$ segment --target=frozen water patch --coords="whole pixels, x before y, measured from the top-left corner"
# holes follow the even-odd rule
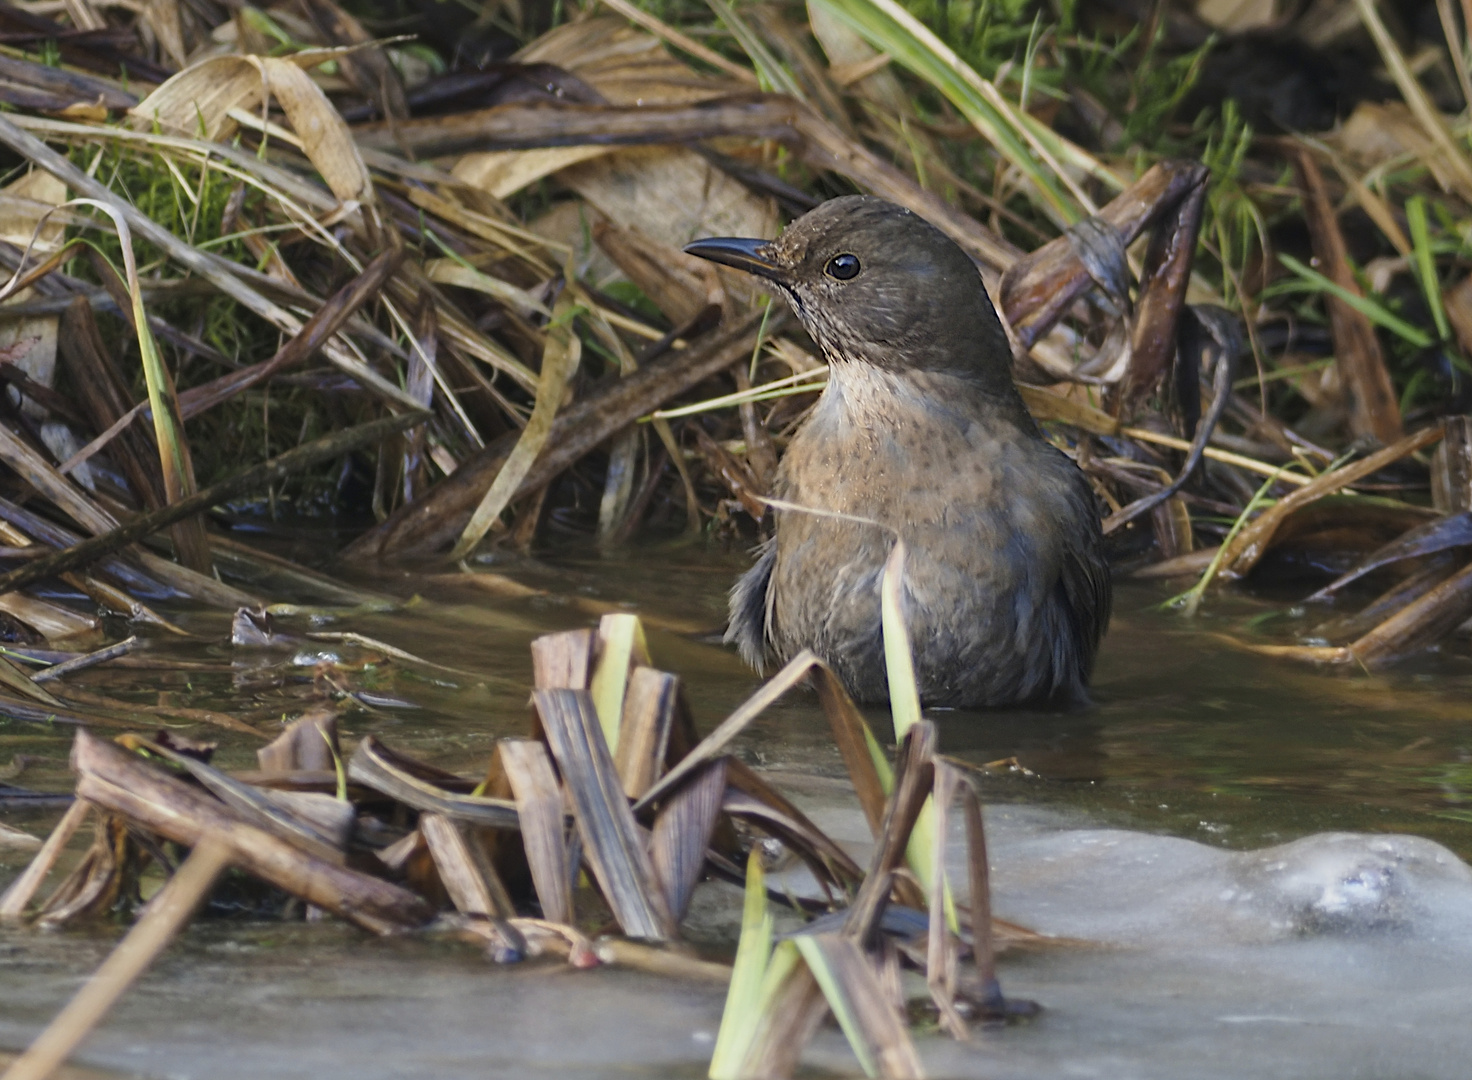
[[[1325,833],[1259,851],[1231,852],[1185,839],[1119,830],[1063,828],[1044,811],[993,807],[988,816],[999,913],[1047,933],[1106,943],[1159,947],[1184,941],[1198,945],[1263,943],[1322,934],[1346,936],[1389,932],[1426,936],[1461,935],[1472,941],[1472,869],[1440,844],[1414,836]]]
[[[985,1033],[976,1045],[929,1039],[921,1046],[930,1076],[1036,1080],[1038,1076],[1152,1080],[1382,1080],[1392,1077],[1463,1080],[1472,1057],[1472,1026],[1465,1020],[1472,983],[1472,869],[1440,844],[1413,836],[1328,833],[1261,850],[1236,852],[1169,836],[1095,827],[1077,814],[1030,806],[988,806],[986,814],[996,915],[1067,941],[1001,957],[1000,972],[1006,993],[1038,1000],[1046,1010],[1035,1023]],[[808,787],[802,808],[865,859],[867,830],[860,816],[815,784]]]
[[[987,807],[996,914],[1064,941],[1002,956],[1000,972],[1006,993],[1039,1001],[1046,1009],[1034,1023],[980,1032],[969,1044],[929,1035],[918,1040],[929,1077],[1029,1080],[1046,1077],[1122,1080],[1464,1080],[1472,1057],[1472,1026],[1466,1021],[1472,974],[1472,871],[1444,847],[1416,837],[1326,833],[1261,851],[1235,852],[1172,837],[1097,828],[1075,816],[1033,807]],[[335,924],[217,924],[192,927],[83,1047],[82,1060],[137,1075],[226,1080],[462,1080],[467,1077],[703,1077],[724,998],[723,988],[622,971],[575,972],[493,967],[459,947],[423,939],[375,940]],[[0,1047],[27,1042],[101,958],[108,940],[0,930]],[[782,776],[773,779],[863,862],[868,858],[868,828],[845,784]],[[740,890],[716,884],[696,893],[697,938],[729,943],[739,922]],[[860,1075],[839,1032],[822,1030],[806,1061],[823,1075]]]

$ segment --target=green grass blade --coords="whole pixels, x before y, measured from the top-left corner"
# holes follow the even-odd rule
[[[1427,348],[1434,342],[1429,335],[1394,315],[1381,304],[1367,297],[1360,296],[1344,288],[1321,273],[1307,266],[1289,254],[1279,253],[1279,259],[1284,266],[1321,291],[1330,293],[1367,317],[1373,322],[1419,348]]]
[[[1061,226],[1072,225],[1094,209],[1087,197],[1066,174],[1050,147],[1061,143],[1051,131],[1046,136],[1019,116],[1015,107],[916,18],[893,0],[812,0],[943,94],[1002,156],[1028,178],[1041,202],[1041,208]]]
[[[1219,572],[1223,559],[1237,536],[1246,525],[1255,511],[1271,502],[1267,494],[1288,466],[1284,465],[1264,481],[1234,522],[1208,567],[1196,584],[1188,591],[1171,598],[1160,605],[1162,610],[1178,608],[1188,617],[1194,617],[1204,596],[1206,590]]]
[[[728,0],[707,0],[707,4],[736,39],[751,60],[765,89],[786,94],[799,100],[805,100],[805,96],[795,79],[771,51],[759,35],[742,19]]]
[[[1407,200],[1405,209],[1410,230],[1416,270],[1428,306],[1435,322],[1440,339],[1445,342],[1451,338],[1451,332],[1442,299],[1440,284],[1435,267],[1424,196],[1416,195]]]
[[[767,897],[760,849],[754,847],[748,857],[742,927],[725,1006],[709,1070],[710,1080],[734,1080],[738,1077],[762,1012],[763,991],[772,954],[773,920]]]
[[[885,566],[881,581],[881,624],[896,743],[901,742],[922,715],[909,632],[902,605],[902,593],[906,552],[903,541],[897,539]],[[936,814],[932,798],[927,798],[918,815],[906,847],[906,860],[926,892],[935,878],[935,860]],[[881,781],[887,780],[886,791],[893,790],[893,777],[887,766],[880,770]],[[947,887],[947,912],[955,927],[954,906]]]
[[[642,625],[638,616],[626,613],[611,613],[603,616],[600,623],[601,651],[590,682],[590,692],[610,752],[616,752],[620,736],[622,711],[631,663],[637,655],[648,655]]]
[[[921,708],[908,628],[903,612],[901,595],[905,570],[906,549],[903,541],[897,539],[886,563],[881,580],[881,615],[884,650],[896,742],[901,742],[912,726],[921,719]]]
[[[860,1066],[867,1077],[877,1077],[879,1073],[878,1062],[872,1054],[869,1040],[862,1034],[861,1021],[852,1008],[850,1000],[839,976],[830,965],[818,941],[809,936],[798,936],[793,940],[804,961],[808,964],[834,1015],[859,1061]]]
[[[115,208],[98,200],[81,198],[69,201],[64,207],[83,205],[99,210],[112,220],[119,237],[124,261],[124,279],[129,295],[160,458],[166,494],[170,502],[195,493],[194,478],[172,381],[163,363],[142,302],[142,293],[130,229],[122,213]]]

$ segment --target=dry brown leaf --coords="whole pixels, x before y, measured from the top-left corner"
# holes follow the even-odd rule
[[[541,37],[516,55],[517,62],[555,64],[577,76],[614,105],[693,103],[750,88],[746,85],[701,75],[671,55],[657,37],[628,26],[621,18],[600,17],[566,24]]]
[[[573,305],[569,289],[558,302],[549,325],[533,411],[517,443],[466,526],[452,553],[453,559],[462,559],[473,549],[498,520],[540,452],[547,438],[568,382],[578,367],[582,348],[581,340],[572,330]]]
[[[268,96],[275,98],[301,143],[303,151],[340,202],[373,200],[371,179],[348,128],[327,97],[305,70],[332,57],[334,50],[309,50],[287,58],[252,56],[216,56],[201,61],[173,76],[129,112],[141,126],[156,123],[165,130],[218,141],[228,138],[239,126],[231,111],[257,112]]]
[[[452,174],[458,181],[502,199],[507,198],[526,187],[569,166],[611,153],[615,148],[607,146],[585,145],[565,147],[552,147],[521,151],[478,152],[464,155],[453,167]]]
[[[63,606],[18,592],[0,593],[0,609],[52,641],[90,632],[100,628],[100,621]]]
[[[1410,156],[1426,166],[1443,189],[1455,191],[1462,180],[1461,170],[1447,160],[1447,155],[1426,132],[1409,107],[1400,102],[1366,102],[1357,105],[1332,141],[1356,162],[1368,168],[1402,156]]]
[[[0,200],[0,238],[23,249],[32,243],[32,262],[56,250],[64,238],[64,225],[56,214],[49,219],[38,235],[36,231],[44,214],[67,200],[67,189],[63,183],[40,169],[34,169],[2,190]],[[11,361],[33,381],[48,387],[54,384],[59,316],[47,315],[5,321],[0,327],[0,350],[27,341],[35,342],[23,354]],[[31,297],[33,290],[27,289],[13,295],[12,302],[22,302]],[[43,413],[37,409],[31,414],[39,419]]]
[[[779,222],[775,200],[756,195],[693,151],[678,146],[626,149],[561,171],[557,179],[580,195],[604,217],[621,226],[636,230],[656,243],[679,250],[695,239],[715,235],[757,237],[775,237]],[[760,292],[748,275],[721,274],[726,292],[747,303]]]
[[[1196,6],[1196,15],[1209,25],[1219,30],[1234,34],[1267,27],[1279,18],[1277,0],[1201,0]]]
[[[627,26],[621,19],[597,18],[568,24],[545,35],[516,55],[518,62],[556,64],[576,76],[613,105],[681,104],[710,99],[747,87],[698,74],[668,53],[659,38]],[[621,152],[606,146],[576,146],[464,155],[452,171],[457,179],[502,199],[545,177],[582,163]],[[680,151],[700,162],[705,162],[690,151]],[[620,224],[638,224],[617,218]]]
[[[173,65],[182,70],[188,65],[188,49],[185,43],[179,4],[179,0],[146,0],[141,9],[141,19],[156,39],[164,54]]]

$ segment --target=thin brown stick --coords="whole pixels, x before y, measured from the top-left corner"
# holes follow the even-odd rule
[[[366,301],[377,294],[402,261],[404,253],[401,247],[395,246],[381,253],[368,263],[362,272],[325,302],[271,359],[229,373],[210,382],[184,391],[179,395],[183,418],[187,420],[286,369],[306,362],[331,338]]]
[[[228,866],[234,853],[228,844],[206,837],[191,853],[177,872],[145,909],[144,914],[79,992],[22,1055],[16,1059],[0,1080],[47,1080],[181,930],[222,871]]]
[[[402,124],[360,126],[353,130],[362,145],[393,151],[396,145],[426,158],[473,150],[498,150],[577,145],[646,145],[689,142],[725,136],[772,139],[793,147],[808,167],[839,173],[872,193],[904,205],[943,230],[975,258],[996,271],[1006,270],[1023,255],[1016,247],[844,133],[801,102],[780,94],[742,94],[689,104],[621,106],[573,104],[545,105],[510,104],[448,116],[412,120]]]
[[[59,855],[84,821],[92,807],[86,802],[77,800],[72,803],[29,865],[0,897],[0,919],[11,919],[20,917],[54,865]]]
[[[56,664],[37,672],[31,676],[32,681],[37,683],[50,681],[79,670],[83,670],[125,655],[136,647],[138,640],[136,635],[132,635],[127,638],[110,646]]]

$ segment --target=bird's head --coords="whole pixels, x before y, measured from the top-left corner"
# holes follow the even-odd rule
[[[762,277],[779,287],[820,349],[832,363],[866,363],[897,372],[932,371],[992,380],[1009,378],[1010,347],[975,265],[957,244],[915,213],[875,196],[850,196],[829,200],[794,222],[777,239],[713,238],[692,242],[684,251]]]

